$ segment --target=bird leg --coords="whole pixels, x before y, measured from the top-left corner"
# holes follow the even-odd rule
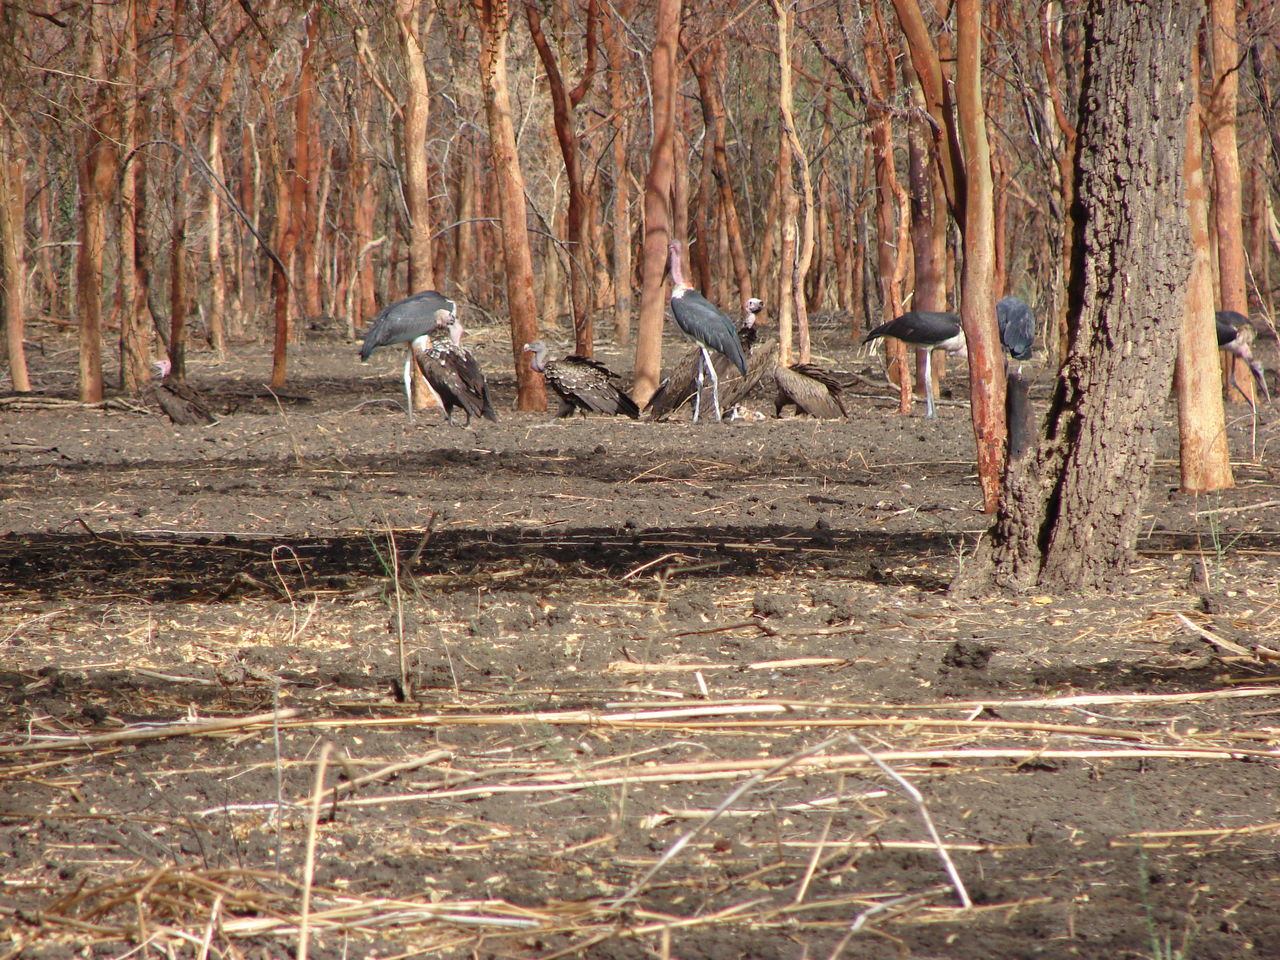
[[[700,348],[702,352],[697,364],[693,409],[691,421],[695,423],[699,421],[701,399],[704,380],[703,359],[706,354],[705,348]]]
[[[411,344],[406,355],[403,375],[406,400],[406,406],[409,423],[414,423],[414,415],[412,393],[412,365],[415,361],[414,354],[414,349]]]
[[[926,418],[934,418],[936,415],[933,396],[933,383],[931,365],[932,350],[925,350],[924,355],[924,363],[923,368],[925,385],[926,413]]]
[[[714,415],[717,422],[721,422],[722,418],[718,395],[718,376],[706,346],[700,344],[702,359],[707,371],[710,375],[712,383],[712,394]]]

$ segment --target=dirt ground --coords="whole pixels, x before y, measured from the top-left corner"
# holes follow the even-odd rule
[[[353,344],[322,335],[293,350],[287,391],[266,391],[267,357],[247,344],[222,363],[196,352],[190,378],[224,415],[214,426],[181,427],[122,397],[96,409],[74,404],[74,341],[46,337],[30,358],[40,400],[0,401],[0,957],[296,957],[309,957],[726,958],[1280,958],[1280,443],[1280,408],[1230,411],[1237,488],[1200,499],[1178,494],[1173,427],[1166,429],[1136,566],[1123,596],[949,599],[944,587],[982,531],[967,405],[947,399],[935,421],[896,416],[878,366],[832,321],[818,331],[817,360],[858,376],[843,423],[788,417],[693,425],[511,413],[510,347],[499,328],[474,330],[473,345],[492,374],[502,422],[450,427],[433,410],[409,426],[397,402],[401,354],[385,349],[361,366]],[[1258,350],[1274,370],[1275,343]]]

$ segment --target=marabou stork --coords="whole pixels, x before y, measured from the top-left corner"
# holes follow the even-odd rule
[[[1215,316],[1217,341],[1220,349],[1242,360],[1250,369],[1266,400],[1270,399],[1264,371],[1261,365],[1254,357],[1249,343],[1253,338],[1254,328],[1248,317],[1236,311],[1216,311]],[[1234,361],[1228,365],[1228,376],[1230,384],[1243,396],[1248,397],[1234,378]]]
[[[923,357],[926,403],[926,417],[935,417],[931,368],[931,354],[933,349],[944,349],[947,353],[959,356],[967,356],[967,345],[960,319],[956,314],[948,312],[910,311],[874,329],[864,337],[864,344],[881,337],[893,337],[916,349],[924,351]]]
[[[737,373],[731,359],[723,353],[716,353],[712,358],[712,363],[724,389],[723,406],[731,411],[746,396],[772,367],[777,350],[773,340],[757,345],[759,332],[758,317],[763,307],[763,300],[753,297],[745,301],[743,317],[738,326],[738,339],[748,359],[748,368],[744,375]],[[645,409],[650,419],[658,421],[664,420],[696,395],[696,378],[702,358],[702,350],[699,346],[683,355],[651,398]]]
[[[486,379],[474,355],[461,345],[463,327],[457,316],[444,307],[436,310],[437,325],[428,333],[414,340],[412,348],[413,356],[426,381],[438,398],[445,413],[447,422],[452,423],[452,413],[455,407],[461,407],[467,415],[466,426],[470,425],[473,416],[483,416],[494,422],[498,419],[490,400]]]
[[[413,343],[428,335],[436,324],[437,311],[443,310],[456,315],[456,304],[436,291],[427,289],[385,307],[375,316],[364,338],[360,353],[362,362],[368,360],[373,351],[379,347],[403,343],[411,345],[404,366],[404,386],[409,420],[413,422],[412,385]],[[420,350],[426,349],[426,343],[418,345]]]
[[[748,368],[746,356],[732,321],[684,281],[680,258],[681,244],[674,240],[670,245],[670,269],[673,285],[670,297],[672,311],[676,324],[684,334],[699,346],[702,358],[697,371],[692,422],[699,420],[702,387],[705,374],[709,374],[712,382],[712,395],[715,420],[722,420],[719,396],[719,377],[711,358],[710,350],[725,355],[741,373],[746,374]]]
[[[848,416],[840,394],[842,385],[831,373],[813,364],[798,363],[788,367],[777,365],[774,371],[774,378],[778,391],[775,401],[775,418],[780,417],[784,406],[794,405],[798,412],[804,412],[817,419],[842,419]]]
[[[996,304],[996,313],[1000,339],[1006,353],[1006,392],[1007,454],[1010,461],[1019,460],[1030,448],[1029,407],[1029,382],[1022,374],[1022,362],[1031,358],[1035,332],[1034,317],[1030,307],[1017,296],[1007,296]],[[1011,367],[1009,360],[1016,362]]]
[[[1031,359],[1035,333],[1034,317],[1030,307],[1020,298],[1010,295],[997,302],[996,309],[1000,340],[1006,351],[1013,360],[1021,362]]]
[[[556,416],[561,418],[571,416],[575,410],[580,410],[585,418],[588,411],[612,415],[623,415],[637,420],[640,412],[635,402],[613,382],[620,377],[601,362],[575,354],[568,355],[558,360],[546,360],[547,346],[543,341],[537,340],[524,345],[523,351],[532,354],[530,365],[533,370],[542,374],[559,398],[560,405]]]

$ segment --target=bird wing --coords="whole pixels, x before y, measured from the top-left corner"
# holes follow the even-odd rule
[[[1019,298],[1011,296],[1003,299],[997,303],[996,310],[1001,342],[1014,360],[1023,361],[1030,359],[1034,340],[1034,317],[1030,307]]]
[[[788,368],[778,365],[773,373],[780,395],[777,407],[778,411],[789,402],[800,410],[818,419],[842,419],[848,416],[839,395],[839,382],[828,373],[811,365],[798,364]]]
[[[362,343],[361,360],[367,360],[370,354],[378,347],[411,341],[429,332],[436,324],[436,312],[442,308],[454,312],[457,305],[434,290],[422,291],[384,307],[373,319]]]
[[[451,405],[462,406],[470,416],[487,416],[491,419],[496,419],[488,400],[487,384],[477,364],[462,351],[449,344],[438,344],[416,357],[424,377],[445,403],[446,409]]]
[[[672,311],[677,324],[686,335],[710,349],[726,356],[744,374],[747,368],[747,360],[733,322],[695,290],[690,289],[671,299]]]
[[[547,363],[546,376],[555,391],[567,401],[595,412],[612,415],[622,414],[635,419],[639,417],[639,409],[631,398],[617,387],[613,382],[618,376],[600,362],[574,355]]]

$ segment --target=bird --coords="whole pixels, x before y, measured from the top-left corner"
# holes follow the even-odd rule
[[[719,396],[719,376],[711,358],[711,351],[715,351],[725,356],[744,375],[747,371],[747,358],[732,321],[701,294],[684,281],[680,258],[681,244],[674,240],[670,245],[670,270],[673,283],[670,299],[673,317],[680,330],[700,347],[701,361],[697,370],[692,421],[697,422],[700,414],[701,394],[705,374],[711,377],[713,407],[716,421],[722,420]]]
[[[1250,345],[1253,334],[1253,325],[1248,317],[1236,311],[1215,311],[1215,320],[1217,340],[1220,349],[1238,358],[1248,366],[1262,392],[1265,399],[1269,402],[1270,398],[1264,371],[1261,365],[1253,356]],[[1230,385],[1236,388],[1245,398],[1249,399],[1234,377],[1234,362],[1228,365],[1228,378]]]
[[[435,313],[436,325],[430,332],[414,339],[412,349],[413,357],[428,384],[439,400],[448,422],[452,423],[452,411],[459,406],[467,415],[465,426],[469,426],[474,416],[482,416],[496,423],[498,419],[491,402],[486,379],[474,355],[461,345],[463,326],[455,314],[442,307]]]
[[[456,314],[456,303],[434,290],[425,290],[386,306],[373,319],[363,341],[360,353],[361,361],[365,362],[378,347],[403,343],[410,344],[429,333],[435,325],[438,310],[447,310],[451,315]],[[408,417],[411,423],[414,418],[412,399],[412,373],[413,351],[405,359],[404,380]]]
[[[744,316],[739,323],[737,333],[739,341],[748,359],[748,370],[742,374],[735,373],[734,363],[724,354],[718,352],[711,358],[723,388],[723,408],[732,410],[772,368],[769,357],[777,352],[776,341],[771,340],[761,344],[761,350],[756,350],[759,332],[758,319],[763,307],[762,299],[751,297],[744,302]],[[651,420],[663,421],[695,396],[697,371],[702,359],[701,347],[696,347],[678,360],[668,378],[664,380],[647,404],[645,410]]]
[[[532,354],[530,365],[534,371],[541,373],[561,401],[556,417],[568,417],[576,410],[580,410],[585,418],[588,411],[612,415],[623,415],[638,420],[640,413],[637,404],[615,382],[620,377],[604,364],[594,359],[572,354],[557,360],[546,360],[548,348],[542,340],[536,340],[523,346],[523,352]]]
[[[848,415],[840,394],[842,385],[831,373],[814,364],[798,363],[787,367],[777,364],[774,371],[774,378],[778,391],[775,401],[775,418],[780,417],[783,409],[788,405],[794,405],[798,412],[804,412],[817,419],[845,419]]]
[[[864,337],[864,344],[881,337],[893,337],[916,349],[924,351],[923,360],[926,403],[926,417],[935,417],[931,370],[931,353],[933,349],[944,349],[947,353],[959,356],[967,356],[967,345],[959,316],[949,312],[911,311],[875,328]]]
[[[1005,297],[996,304],[996,312],[1001,342],[1011,359],[1021,362],[1031,359],[1035,334],[1035,323],[1031,308],[1020,298],[1011,295]]]

